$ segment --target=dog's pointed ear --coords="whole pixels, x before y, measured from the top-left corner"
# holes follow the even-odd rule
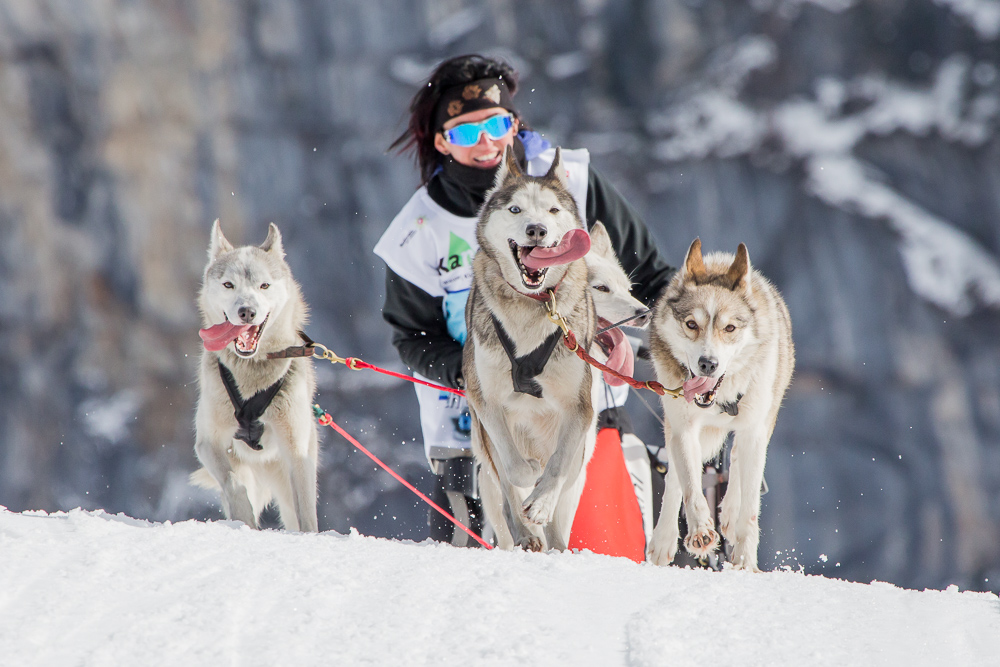
[[[707,277],[707,272],[703,260],[700,238],[696,238],[690,246],[685,259],[683,271],[683,275],[685,282],[691,282],[700,283],[704,282]]]
[[[601,221],[596,221],[590,230],[591,247],[590,251],[605,257],[614,256],[614,251],[612,245],[611,240],[606,228]]]
[[[283,258],[284,253],[281,235],[276,223],[270,222],[267,237],[260,247],[263,251],[278,255],[278,257]]]
[[[518,163],[512,147],[508,146],[505,151],[504,157],[497,171],[494,183],[493,189],[498,189],[510,178],[517,178],[523,175]]]
[[[226,238],[222,231],[221,227],[220,220],[216,219],[213,224],[211,234],[209,250],[208,249],[209,258],[213,260],[223,253],[232,251],[234,247]]]
[[[564,187],[568,187],[568,174],[562,160],[560,147],[556,147],[553,162],[544,177],[546,179],[555,179]]]
[[[744,243],[740,243],[734,260],[727,272],[726,277],[727,281],[732,285],[731,289],[735,291],[740,288],[748,289],[750,284],[749,278],[750,266],[748,251]]]

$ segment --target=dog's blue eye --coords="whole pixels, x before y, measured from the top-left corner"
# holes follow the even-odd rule
[[[690,329],[693,330],[697,330],[698,328],[698,324],[693,320],[691,320],[686,322],[686,326]]]
[[[512,206],[508,209],[512,214],[517,214],[521,212],[521,209],[517,206]]]
[[[223,283],[223,286],[227,289],[233,289],[234,287],[233,283],[227,281]]]
[[[264,289],[265,290],[269,288],[270,284],[265,282],[260,285],[260,289]]]
[[[550,213],[554,214],[558,213],[560,209],[556,207],[552,207],[549,211]]]

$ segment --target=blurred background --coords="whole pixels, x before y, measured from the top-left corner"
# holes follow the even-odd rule
[[[418,184],[414,162],[385,150],[402,129],[408,101],[437,61],[476,51],[504,57],[521,72],[520,112],[553,143],[589,149],[594,163],[643,214],[665,256],[677,266],[695,235],[712,251],[747,243],[752,261],[783,291],[792,315],[799,363],[770,447],[762,519],[762,567],[787,567],[856,581],[1000,591],[1000,3],[995,0],[238,0],[2,0],[0,21],[0,504],[13,511],[100,508],[154,521],[221,518],[217,497],[190,487],[199,320],[194,304],[214,218],[236,243],[261,243],[271,220],[282,229],[289,261],[313,309],[308,334],[337,352],[403,371],[380,314],[385,267],[370,249]],[[341,425],[421,488],[429,489],[413,390],[402,381],[323,363],[318,400]],[[327,428],[322,443],[320,529],[421,540],[426,534],[426,512],[415,498]],[[644,441],[660,446],[659,424],[634,397],[629,406]]]

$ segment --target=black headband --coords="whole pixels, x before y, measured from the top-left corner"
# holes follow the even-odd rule
[[[503,108],[516,113],[513,103],[505,81],[500,78],[485,78],[448,88],[443,92],[435,108],[434,119],[434,132],[440,131],[448,120],[462,114],[483,109],[496,108]]]

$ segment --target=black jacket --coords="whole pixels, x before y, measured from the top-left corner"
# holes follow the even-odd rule
[[[386,267],[386,292],[382,316],[393,328],[393,342],[402,360],[408,367],[433,381],[455,388],[461,387],[462,365],[462,346],[448,332],[443,310],[443,298],[432,296]],[[669,281],[675,271],[661,256],[647,228],[638,214],[603,176],[590,166],[585,219],[588,229],[598,220],[603,222],[624,269],[634,282],[633,296],[649,306]],[[484,193],[472,191],[440,170],[428,183],[428,192],[435,202],[450,212],[465,217],[476,217]]]

